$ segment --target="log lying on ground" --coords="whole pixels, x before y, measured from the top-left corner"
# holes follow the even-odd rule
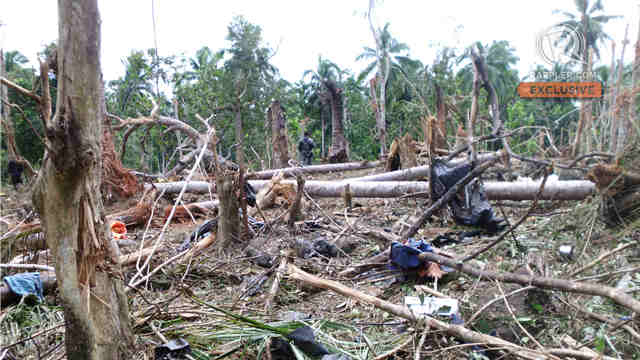
[[[465,273],[484,278],[493,279],[504,282],[515,283],[523,285],[532,285],[544,289],[557,290],[605,297],[637,313],[640,313],[640,301],[636,300],[622,291],[602,284],[592,284],[548,277],[533,276],[503,272],[498,273],[490,271],[481,270],[466,264],[460,264],[456,260],[431,253],[421,253],[419,256],[421,260],[436,262],[442,265],[448,266]]]
[[[405,306],[397,305],[348,287],[341,284],[335,281],[323,279],[305,272],[293,265],[289,263],[288,268],[289,277],[312,286],[330,290],[342,295],[357,299],[362,302],[370,304],[382,310],[413,322],[422,322],[427,326],[443,331],[467,342],[472,343],[485,344],[490,347],[500,348],[514,355],[524,359],[546,359],[553,358],[547,354],[563,356],[571,356],[576,358],[591,359],[599,358],[594,356],[589,352],[584,352],[579,350],[567,349],[552,349],[546,348],[539,351],[531,350],[517,345],[499,338],[470,330],[461,325],[456,325],[447,323],[428,316],[417,317],[414,312]],[[604,359],[612,359],[614,358],[602,357]]]
[[[389,172],[361,177],[348,179],[348,181],[404,181],[413,180],[430,176],[430,165],[424,165],[422,166],[414,167],[402,170],[393,171]],[[492,160],[506,156],[504,152],[500,151],[484,154],[478,155],[478,162],[480,163]],[[451,166],[456,166],[468,161],[468,158],[452,159],[448,164]]]
[[[279,172],[282,172],[285,177],[294,177],[298,174],[302,173],[306,174],[336,172],[366,169],[378,167],[382,163],[379,161],[362,161],[360,162],[355,162],[332,164],[313,165],[302,167],[293,167],[267,170],[253,173],[247,175],[247,179],[261,179],[266,180],[270,179]]]
[[[430,193],[428,182],[394,181],[318,181],[312,180],[305,183],[305,190],[310,196],[319,197],[341,197],[346,184],[349,183],[352,197],[365,198],[394,198],[411,194],[418,196],[428,197]],[[540,187],[539,182],[484,182],[486,196],[491,200],[533,200]],[[584,180],[573,180],[569,181],[556,181],[547,183],[541,196],[540,200],[583,200],[594,192],[595,187],[592,182]],[[174,183],[159,183],[153,184],[159,189],[170,193],[179,192],[185,182],[176,182]],[[211,184],[204,182],[190,182],[187,191],[194,193],[208,193]],[[253,180],[249,182],[257,191],[267,184],[268,180]],[[289,183],[294,184],[293,180],[282,180],[283,184]]]

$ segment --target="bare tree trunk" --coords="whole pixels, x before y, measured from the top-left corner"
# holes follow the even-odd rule
[[[329,154],[329,161],[332,163],[344,162],[348,161],[348,144],[344,135],[343,117],[343,113],[342,109],[343,105],[342,96],[343,98],[342,90],[333,80],[327,80],[325,85],[329,93],[329,99],[331,107],[332,117],[332,142]]]
[[[621,106],[621,107],[617,113],[620,114],[618,122],[618,129],[617,146],[614,153],[618,156],[621,156],[624,150],[624,148],[627,142],[628,128],[631,124],[627,122],[626,112],[629,110],[628,105],[630,104],[624,101]],[[623,74],[624,60],[624,56],[626,45],[628,42],[628,25],[625,31],[625,35],[621,54],[618,76],[618,83],[616,86],[616,92],[621,95],[621,86]]]
[[[572,155],[575,159],[581,151],[582,139],[585,126],[585,121],[587,110],[587,100],[582,98],[580,107],[579,118],[576,132],[572,150]],[[582,68],[583,74],[591,70],[589,66],[589,51],[590,47],[588,45],[584,47],[583,60],[583,64]],[[582,26],[583,34],[588,34],[587,21],[586,16],[582,16]]]
[[[285,177],[295,176],[302,173],[307,174],[334,172],[340,172],[352,170],[356,170],[374,168],[380,165],[380,161],[363,161],[359,162],[354,162],[334,164],[326,164],[306,166],[302,168],[296,167],[291,167],[266,170],[248,174],[246,178],[253,179],[270,179],[275,175],[282,172]]]
[[[609,97],[609,110],[610,132],[609,152],[615,153],[617,146],[617,141],[619,124],[618,119],[615,115],[616,90],[614,86],[615,64],[615,41],[612,41],[612,57],[611,64],[610,73],[608,81]]]
[[[640,116],[636,108],[636,99],[638,95],[640,83],[640,25],[639,27],[637,39],[635,45],[635,53],[632,72],[632,86],[631,95],[630,106],[632,117],[630,120],[632,121],[633,128],[636,129],[636,137],[639,137],[640,135],[637,131],[637,127],[640,126]]]
[[[375,84],[380,87],[379,95],[374,91],[374,96],[376,107],[376,119],[377,137],[380,142],[380,156],[382,157],[386,152],[386,121],[385,117],[386,99],[386,82],[388,78],[388,74],[390,65],[389,59],[383,58],[384,51],[382,41],[379,32],[375,29],[372,18],[372,14],[375,6],[375,0],[369,0],[369,6],[368,17],[370,28],[376,44],[376,64],[377,70]]]
[[[322,145],[322,156],[323,160],[326,156],[325,148],[326,150],[325,142],[326,122],[326,117],[324,116],[324,112],[322,109],[320,114],[321,116],[322,135],[321,139]]]
[[[310,196],[319,197],[342,197],[345,185],[349,184],[350,191],[352,198],[394,198],[412,194],[416,197],[428,197],[430,193],[429,183],[424,181],[322,181],[310,180],[305,182],[305,190]],[[485,182],[484,187],[487,198],[491,200],[533,200],[540,187],[540,182]],[[544,200],[583,200],[594,192],[595,186],[594,182],[583,180],[547,182],[539,199]],[[165,193],[177,193],[184,185],[184,181],[174,183],[155,183],[154,186]],[[190,182],[186,191],[197,193],[205,193],[209,191],[209,184],[205,182]],[[263,180],[248,181],[258,191],[271,182]],[[283,180],[279,183],[286,185],[291,185],[295,184],[293,180]],[[195,203],[202,207],[212,207],[216,204]]]
[[[246,239],[248,235],[248,223],[247,204],[244,183],[245,164],[244,157],[244,142],[243,140],[244,136],[241,112],[240,109],[240,105],[238,104],[235,110],[236,114],[236,141],[238,145],[237,158],[239,169],[238,179],[239,197],[240,207],[242,211],[242,230],[239,234],[240,236],[240,240]]]
[[[231,245],[239,240],[238,238],[240,227],[238,208],[238,201],[233,184],[233,180],[234,176],[229,172],[217,171],[216,176],[216,184],[219,203],[218,243],[217,246],[223,249],[227,248]]]
[[[437,123],[432,124],[433,130],[432,129],[433,137],[434,149],[442,149],[446,148],[446,107],[441,88],[437,84],[435,85],[436,93]]]
[[[585,103],[585,107],[584,122],[585,122],[584,129],[586,129],[584,136],[585,143],[584,145],[586,153],[590,153],[593,148],[593,140],[592,136],[594,132],[593,113],[593,104],[591,99],[587,99]],[[592,70],[593,50],[588,51],[587,68]]]
[[[49,248],[55,257],[56,277],[65,315],[66,330],[65,335],[67,359],[123,359],[133,344],[126,299],[120,281],[114,281],[111,274],[119,272],[119,268],[107,262],[107,258],[117,259],[118,251],[110,242],[100,194],[101,169],[102,103],[100,56],[100,20],[96,0],[81,1],[59,0],[58,75],[58,88],[56,113],[52,119],[44,118],[48,148],[44,163],[34,188],[33,202],[39,213]],[[48,70],[40,74],[46,78]]]
[[[273,154],[273,159],[274,161],[273,166],[276,168],[283,168],[288,166],[289,159],[286,121],[284,114],[278,100],[274,100],[268,110],[268,117],[271,123],[272,132]]]

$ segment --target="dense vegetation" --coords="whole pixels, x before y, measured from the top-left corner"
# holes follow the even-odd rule
[[[279,100],[285,110],[290,140],[293,145],[301,135],[300,128],[304,124],[318,145],[315,157],[326,157],[332,138],[332,112],[326,86],[328,80],[342,90],[344,134],[348,142],[352,159],[374,159],[379,155],[380,143],[376,135],[375,104],[372,98],[372,77],[379,78],[384,69],[377,69],[387,61],[386,110],[387,147],[395,137],[409,133],[416,139],[422,139],[421,119],[435,112],[438,92],[446,105],[446,126],[450,145],[459,125],[465,124],[471,101],[473,70],[468,49],[442,47],[431,64],[410,57],[408,47],[392,36],[389,24],[379,30],[385,52],[381,55],[366,45],[358,61],[372,61],[360,75],[340,67],[327,58],[320,57],[298,82],[291,83],[281,78],[278,69],[269,61],[275,51],[263,44],[261,28],[238,16],[228,27],[228,47],[216,50],[204,46],[191,58],[179,55],[157,56],[154,49],[132,51],[123,61],[123,77],[105,83],[108,112],[120,118],[136,117],[149,114],[152,108],[152,98],[159,104],[161,113],[178,118],[201,130],[203,126],[196,118],[196,113],[205,117],[215,114],[214,126],[219,130],[221,154],[235,156],[234,107],[240,107],[244,125],[245,156],[253,167],[259,164],[257,155],[268,162],[269,142],[266,110],[273,100]],[[524,127],[512,137],[512,149],[518,153],[531,154],[540,153],[540,126],[548,129],[557,147],[562,148],[570,144],[575,133],[579,112],[576,102],[569,100],[530,100],[518,98],[516,88],[519,82],[528,79],[515,68],[519,58],[508,42],[503,40],[477,46],[486,60],[490,79],[497,92],[503,122],[507,130]],[[177,161],[176,148],[180,143],[180,134],[156,126],[139,129],[131,134],[123,161],[126,166],[151,172],[166,171]],[[42,132],[36,104],[9,88],[9,102],[18,105],[11,108],[11,118],[15,125],[16,141],[20,154],[36,166],[40,163],[44,147],[37,134]],[[31,89],[37,75],[28,65],[28,60],[17,51],[7,51],[4,56],[7,78],[26,88]],[[486,134],[492,130],[485,91],[481,89],[477,131]],[[604,84],[611,84],[611,71],[607,66],[594,69]],[[538,71],[556,71],[579,70],[578,63],[552,69],[540,67]],[[593,36],[593,47],[597,49],[595,41],[605,38],[601,25]],[[623,74],[623,81],[629,83],[631,70],[627,65]],[[597,115],[602,109],[596,103],[591,111]],[[115,135],[122,142],[122,131]],[[382,55],[382,63],[375,60]],[[5,153],[0,158],[6,161]]]

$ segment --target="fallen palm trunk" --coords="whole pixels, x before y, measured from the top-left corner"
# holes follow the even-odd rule
[[[460,325],[456,325],[447,323],[428,316],[417,317],[409,308],[391,303],[343,285],[335,281],[323,279],[305,272],[293,265],[289,263],[288,270],[290,278],[297,280],[312,286],[330,290],[345,296],[347,296],[372,305],[382,310],[413,322],[422,322],[426,325],[443,331],[467,342],[472,343],[485,344],[492,347],[501,348],[523,359],[549,359],[549,354],[567,356],[586,359],[595,359],[597,357],[590,353],[577,350],[567,349],[544,349],[541,351],[530,350],[499,338],[470,330]]]
[[[294,177],[298,174],[310,174],[317,173],[338,172],[374,168],[382,164],[380,161],[362,161],[360,162],[355,162],[332,164],[313,165],[302,167],[291,167],[287,168],[266,170],[253,173],[247,175],[247,179],[270,179],[279,172],[282,172],[285,177]]]
[[[394,198],[414,194],[418,196],[429,197],[429,183],[416,181],[349,181],[351,197],[357,198]],[[539,182],[484,182],[485,192],[489,200],[533,200],[539,189]],[[592,182],[584,180],[572,180],[568,181],[547,182],[539,200],[583,200],[594,192],[595,187]],[[310,180],[305,183],[305,190],[310,196],[319,197],[341,197],[347,181],[320,181]],[[207,193],[211,188],[211,184],[206,182],[190,182],[186,190],[193,193]],[[158,189],[167,193],[179,192],[185,182],[176,182],[174,183],[158,183],[154,184]],[[248,182],[257,190],[268,184],[268,180],[253,180]],[[293,180],[282,180],[283,184],[295,184]]]
[[[505,272],[499,273],[481,270],[468,265],[462,264],[453,259],[426,252],[419,255],[420,259],[436,262],[442,265],[448,266],[468,274],[484,278],[493,279],[504,282],[516,283],[524,285],[532,285],[540,288],[558,290],[576,293],[600,296],[605,297],[637,313],[640,312],[640,302],[623,292],[611,287],[600,284],[592,284],[548,277],[531,276],[523,274],[517,274]]]
[[[430,166],[428,165],[421,166],[378,174],[355,178],[348,179],[349,182],[354,181],[408,181],[430,176]],[[478,155],[478,163],[481,163],[501,158],[507,155],[501,151],[496,151],[498,152]],[[448,162],[448,166],[456,166],[468,161],[470,161],[466,158],[462,158],[458,159],[454,159]]]

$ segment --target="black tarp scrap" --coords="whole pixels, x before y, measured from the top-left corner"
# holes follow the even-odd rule
[[[302,326],[293,331],[288,336],[287,334],[288,341],[280,337],[272,339],[271,348],[271,355],[273,360],[283,360],[294,359],[296,358],[290,346],[289,341],[291,342],[307,355],[315,358],[329,354],[328,350],[321,344],[315,340],[315,335],[312,328],[308,326]]]
[[[448,204],[450,210],[453,218],[457,224],[471,226],[476,226],[481,227],[491,233],[495,233],[507,227],[502,218],[497,218],[486,196],[481,179],[476,178],[464,187]],[[455,167],[450,167],[443,161],[439,159],[433,159],[431,166],[430,179],[431,197],[433,201],[437,200],[466,175],[474,169],[470,162],[459,165]]]
[[[168,342],[155,348],[154,355],[155,360],[167,360],[182,359],[186,359],[185,355],[191,355],[191,350],[190,345],[185,339],[179,338]]]

